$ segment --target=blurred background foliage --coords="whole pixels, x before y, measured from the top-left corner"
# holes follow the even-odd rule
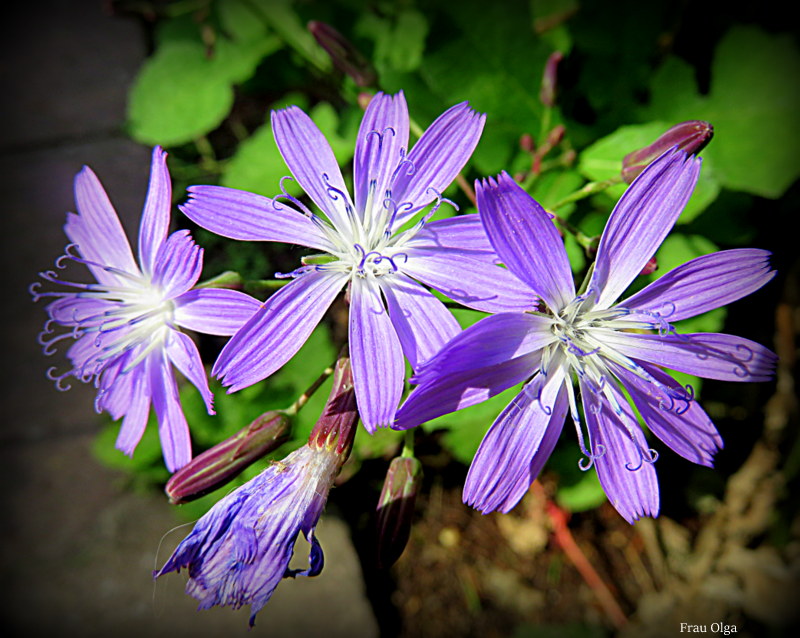
[[[413,121],[423,129],[447,107],[465,100],[488,117],[483,137],[463,177],[445,193],[466,213],[475,212],[467,192],[473,179],[508,170],[534,197],[588,237],[598,235],[626,184],[620,183],[571,202],[563,200],[588,184],[618,178],[625,154],[649,144],[669,127],[683,120],[708,120],[716,135],[705,151],[700,184],[670,237],[657,254],[658,271],[635,282],[639,287],[691,258],[725,248],[753,245],[774,250],[779,270],[791,265],[785,230],[799,200],[795,182],[800,172],[800,49],[784,13],[756,6],[667,1],[506,0],[493,2],[433,0],[177,0],[173,2],[114,1],[115,10],[140,17],[152,49],[130,90],[127,131],[144,145],[162,144],[169,151],[176,203],[182,201],[188,184],[215,183],[274,197],[287,170],[273,139],[268,112],[293,103],[307,111],[329,140],[347,178],[366,93],[404,91]],[[665,512],[675,518],[707,514],[709,499],[722,499],[726,478],[740,466],[759,437],[768,388],[728,388],[684,376],[680,380],[693,386],[720,427],[728,448],[720,456],[720,469],[697,468],[663,453],[658,463]],[[231,396],[214,386],[218,416],[209,418],[193,388],[181,393],[197,453],[236,432],[265,410],[287,407],[333,360],[344,335],[340,312],[334,312],[295,358],[270,379]],[[229,241],[192,226],[186,218],[179,218],[206,250],[206,278],[233,269],[242,275],[247,291],[263,298],[270,293],[256,282],[296,267],[301,248]],[[455,466],[459,482],[489,424],[509,399],[513,389],[485,403],[426,424],[418,434],[420,454],[432,449],[433,473]],[[771,345],[781,285],[774,281],[770,288],[736,304],[681,323],[684,331],[732,331]],[[572,513],[597,508],[605,499],[594,472],[580,473],[575,441],[565,434],[547,468],[557,504]],[[112,449],[118,426],[110,425],[97,442],[96,453],[106,463],[129,470],[133,483],[147,487],[166,480],[154,426],[148,429],[132,460]],[[386,461],[399,451],[401,437],[387,430],[372,437],[360,430],[344,480],[373,459]],[[320,46],[308,26],[313,20],[332,26],[359,52],[348,57],[349,73]],[[301,412],[291,441],[272,455],[278,458],[304,442],[327,396],[328,383]],[[554,105],[539,97],[546,60],[555,50],[561,53]],[[565,238],[577,278],[585,272],[591,256],[569,233]],[[790,437],[782,461],[788,486],[800,465],[796,433]],[[183,509],[193,519],[221,495],[219,491]],[[200,342],[205,358],[212,363],[222,344],[211,337]],[[480,318],[480,313],[457,309],[456,316],[465,327]],[[256,464],[238,480],[250,478],[264,466]],[[295,182],[285,182],[290,193],[301,194]],[[519,635],[546,635],[521,629]]]

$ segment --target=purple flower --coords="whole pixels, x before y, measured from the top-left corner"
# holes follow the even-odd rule
[[[278,147],[295,178],[327,219],[321,218],[288,194],[271,199],[222,187],[196,186],[189,188],[191,198],[181,210],[202,227],[233,239],[279,241],[309,247],[325,253],[305,260],[303,266],[290,274],[293,280],[267,301],[259,312],[229,341],[212,370],[234,392],[273,374],[297,352],[344,286],[348,286],[350,302],[349,341],[360,415],[369,431],[391,424],[404,387],[404,355],[415,369],[461,330],[449,310],[418,281],[439,290],[449,298],[476,309],[499,312],[532,303],[533,298],[509,272],[493,264],[496,258],[484,234],[477,214],[426,223],[444,200],[441,194],[467,162],[482,132],[484,117],[462,103],[442,113],[407,154],[409,120],[404,94],[391,95],[376,94],[367,108],[357,138],[354,165],[354,200],[350,196],[329,144],[310,118],[296,106],[272,113],[272,125]],[[433,208],[414,224],[410,223],[419,212],[435,201]]]
[[[69,213],[64,231],[71,242],[55,265],[60,271],[71,261],[86,265],[97,282],[88,284],[63,280],[53,269],[39,274],[44,280],[70,288],[68,292],[40,291],[41,281],[30,286],[35,301],[43,297],[56,297],[46,308],[49,318],[40,337],[46,355],[55,354],[54,345],[67,338],[75,340],[66,353],[73,367],[60,375],[52,368],[47,372],[59,389],[66,390],[65,380],[72,376],[84,382],[93,381],[98,390],[95,408],[123,421],[115,447],[132,455],[148,420],[151,403],[155,409],[165,461],[170,472],[180,468],[191,459],[191,446],[187,424],[180,405],[173,365],[199,389],[209,412],[213,413],[211,393],[196,345],[180,327],[216,335],[232,335],[259,307],[258,301],[238,291],[215,289],[191,290],[202,271],[202,252],[184,229],[167,236],[170,219],[171,187],[165,152],[159,146],[153,149],[150,181],[139,232],[139,259],[137,264],[117,215],[96,175],[87,166],[75,177],[75,196],[78,214]],[[65,326],[69,331],[58,333],[55,326]]]
[[[654,466],[656,453],[650,449],[637,420],[637,411],[652,433],[681,456],[708,467],[723,443],[711,420],[694,399],[691,387],[684,388],[661,368],[669,368],[705,378],[733,381],[764,381],[771,377],[777,357],[758,343],[728,334],[678,334],[670,322],[688,318],[737,300],[757,290],[772,278],[766,251],[754,249],[729,250],[699,257],[671,271],[620,303],[616,301],[651,258],[675,222],[691,194],[699,173],[700,161],[675,150],[654,161],[627,190],[612,213],[599,244],[596,261],[584,291],[577,295],[563,244],[547,213],[505,173],[477,185],[478,207],[490,241],[506,266],[542,298],[539,306],[487,317],[453,339],[441,352],[421,367],[413,380],[419,384],[398,413],[398,427],[407,428],[443,414],[472,405],[530,378],[519,395],[506,407],[488,431],[472,463],[464,489],[464,501],[487,513],[495,510],[510,511],[522,497],[549,457],[570,411],[584,458],[579,466],[585,470],[594,465],[609,500],[629,522],[659,512],[659,494]],[[572,382],[577,381],[583,417]]]
[[[200,601],[200,610],[217,605],[238,608],[249,603],[251,607],[250,625],[282,579],[299,575],[314,576],[321,572],[324,562],[323,551],[315,536],[315,530],[334,480],[350,453],[358,419],[349,360],[345,354],[337,361],[331,393],[324,412],[310,435],[308,443],[279,462],[274,462],[263,472],[219,501],[198,521],[193,530],[180,544],[162,568],[154,573],[154,578],[187,567],[189,575],[186,592]],[[310,544],[309,567],[303,571],[288,568],[299,532]]]

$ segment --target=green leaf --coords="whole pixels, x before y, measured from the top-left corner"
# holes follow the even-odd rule
[[[529,8],[525,2],[499,3],[464,3],[447,5],[453,25],[462,35],[427,56],[420,72],[432,91],[447,105],[468,100],[472,107],[487,114],[487,125],[473,158],[475,164],[483,174],[497,173],[509,163],[521,133],[527,130],[538,131],[543,108],[538,99],[538,92],[545,63],[551,49],[532,34]]]
[[[652,92],[653,100],[648,111],[649,116],[674,123],[690,119],[702,119],[711,122],[715,129],[715,138],[705,153],[708,163],[713,165],[716,178],[723,187],[773,198],[780,197],[800,175],[800,121],[797,114],[800,109],[800,54],[791,36],[769,34],[754,27],[739,26],[732,29],[721,40],[716,50],[711,72],[711,84],[708,96],[700,98],[686,65],[671,61],[663,66],[653,79]]]
[[[660,121],[636,125],[623,126],[611,134],[597,141],[581,153],[578,169],[585,177],[593,181],[603,181],[619,176],[622,169],[622,160],[629,152],[648,146],[678,121],[670,123]],[[684,223],[692,221],[712,203],[720,193],[720,187],[713,168],[713,162],[705,160],[697,185],[679,220]],[[611,187],[605,192],[616,201],[620,198],[628,186],[623,183]]]
[[[355,28],[356,35],[372,39],[375,43],[374,64],[380,74],[395,72],[408,72],[416,70],[421,64],[429,27],[425,16],[415,9],[403,8],[391,17],[385,17],[372,13],[364,13]]]
[[[187,41],[167,43],[161,46],[154,55],[144,63],[131,90],[128,108],[128,130],[134,139],[147,144],[177,145],[192,141],[218,127],[230,110],[233,102],[233,92],[228,78],[214,61],[207,58],[202,45]]]

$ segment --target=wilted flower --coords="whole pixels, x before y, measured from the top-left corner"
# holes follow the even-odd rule
[[[508,271],[493,264],[496,258],[483,232],[478,215],[468,215],[427,223],[444,200],[441,195],[468,160],[481,134],[485,118],[462,103],[441,114],[407,154],[409,122],[405,98],[401,92],[393,96],[377,94],[367,108],[357,138],[354,165],[354,203],[350,196],[329,144],[307,115],[295,106],[271,114],[277,146],[296,179],[328,219],[316,215],[301,202],[285,193],[275,200],[223,187],[191,186],[190,199],[183,209],[186,215],[204,228],[233,239],[280,241],[310,247],[326,253],[304,260],[304,265],[288,275],[294,279],[266,301],[260,311],[227,343],[212,371],[234,390],[244,388],[274,373],[298,351],[344,286],[348,286],[350,302],[349,342],[360,414],[368,430],[391,424],[402,393],[405,371],[404,354],[415,369],[461,329],[441,301],[414,280],[430,285],[457,302],[482,310],[497,312],[532,303],[532,297]],[[434,207],[415,224],[408,225],[419,212],[434,201]]]
[[[326,503],[330,487],[350,452],[358,418],[355,405],[349,359],[341,357],[336,367],[333,387],[324,412],[306,444],[279,462],[274,462],[258,476],[221,499],[196,524],[192,532],[182,541],[162,568],[154,573],[154,578],[186,567],[190,576],[185,591],[200,602],[199,609],[207,609],[215,605],[232,607],[251,606],[250,625],[282,579],[287,577],[314,576],[321,572],[324,562],[323,550],[315,536],[315,528]],[[301,570],[289,569],[296,540],[300,532],[310,545],[309,568]]]
[[[486,318],[454,338],[442,351],[420,368],[413,380],[419,384],[397,414],[399,427],[406,428],[478,402],[531,378],[489,429],[473,461],[464,488],[464,500],[484,512],[511,510],[527,491],[553,449],[569,410],[583,451],[582,470],[595,464],[601,484],[613,505],[629,521],[659,512],[659,492],[653,463],[657,455],[649,448],[637,418],[637,410],[652,433],[676,452],[693,462],[709,466],[722,441],[710,419],[695,400],[691,387],[683,388],[662,367],[706,378],[733,381],[763,381],[770,378],[777,358],[771,351],[749,340],[726,334],[678,334],[670,323],[714,309],[754,292],[772,278],[767,251],[752,249],[729,250],[699,257],[666,274],[624,301],[615,303],[664,240],[690,196],[699,174],[700,161],[673,150],[657,160],[629,187],[613,211],[599,243],[596,261],[585,291],[577,295],[563,244],[547,213],[505,173],[477,185],[478,206],[486,231],[502,262],[542,298],[540,304]],[[577,381],[583,406],[582,416],[572,381]],[[589,438],[586,445],[582,426],[584,417]]]
[[[63,391],[70,387],[63,382],[71,376],[85,382],[93,381],[98,390],[95,402],[97,411],[106,411],[115,419],[124,418],[115,446],[127,454],[132,454],[143,433],[152,403],[156,412],[165,462],[172,472],[191,459],[191,444],[172,369],[173,365],[197,387],[212,414],[212,397],[196,345],[180,328],[216,335],[232,335],[259,307],[258,301],[238,291],[218,289],[192,290],[202,271],[202,252],[184,229],[167,236],[170,219],[171,187],[165,153],[159,146],[153,150],[150,181],[139,233],[139,260],[137,264],[115,211],[97,177],[87,166],[75,177],[75,196],[78,214],[68,213],[65,233],[71,242],[55,265],[60,271],[71,261],[86,265],[97,282],[88,284],[62,280],[54,270],[39,273],[44,280],[73,289],[66,292],[40,291],[41,281],[30,286],[35,301],[44,297],[56,297],[46,308],[49,318],[40,337],[46,355],[54,354],[55,344],[66,339],[75,339],[67,352],[73,368],[59,375],[52,367],[47,373]],[[65,326],[69,331],[56,334],[55,326]]]

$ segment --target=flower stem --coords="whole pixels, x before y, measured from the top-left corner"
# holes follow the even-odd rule
[[[336,364],[335,363],[324,369],[320,375],[309,387],[290,407],[285,410],[286,414],[290,416],[296,416],[300,410],[333,372]]]

